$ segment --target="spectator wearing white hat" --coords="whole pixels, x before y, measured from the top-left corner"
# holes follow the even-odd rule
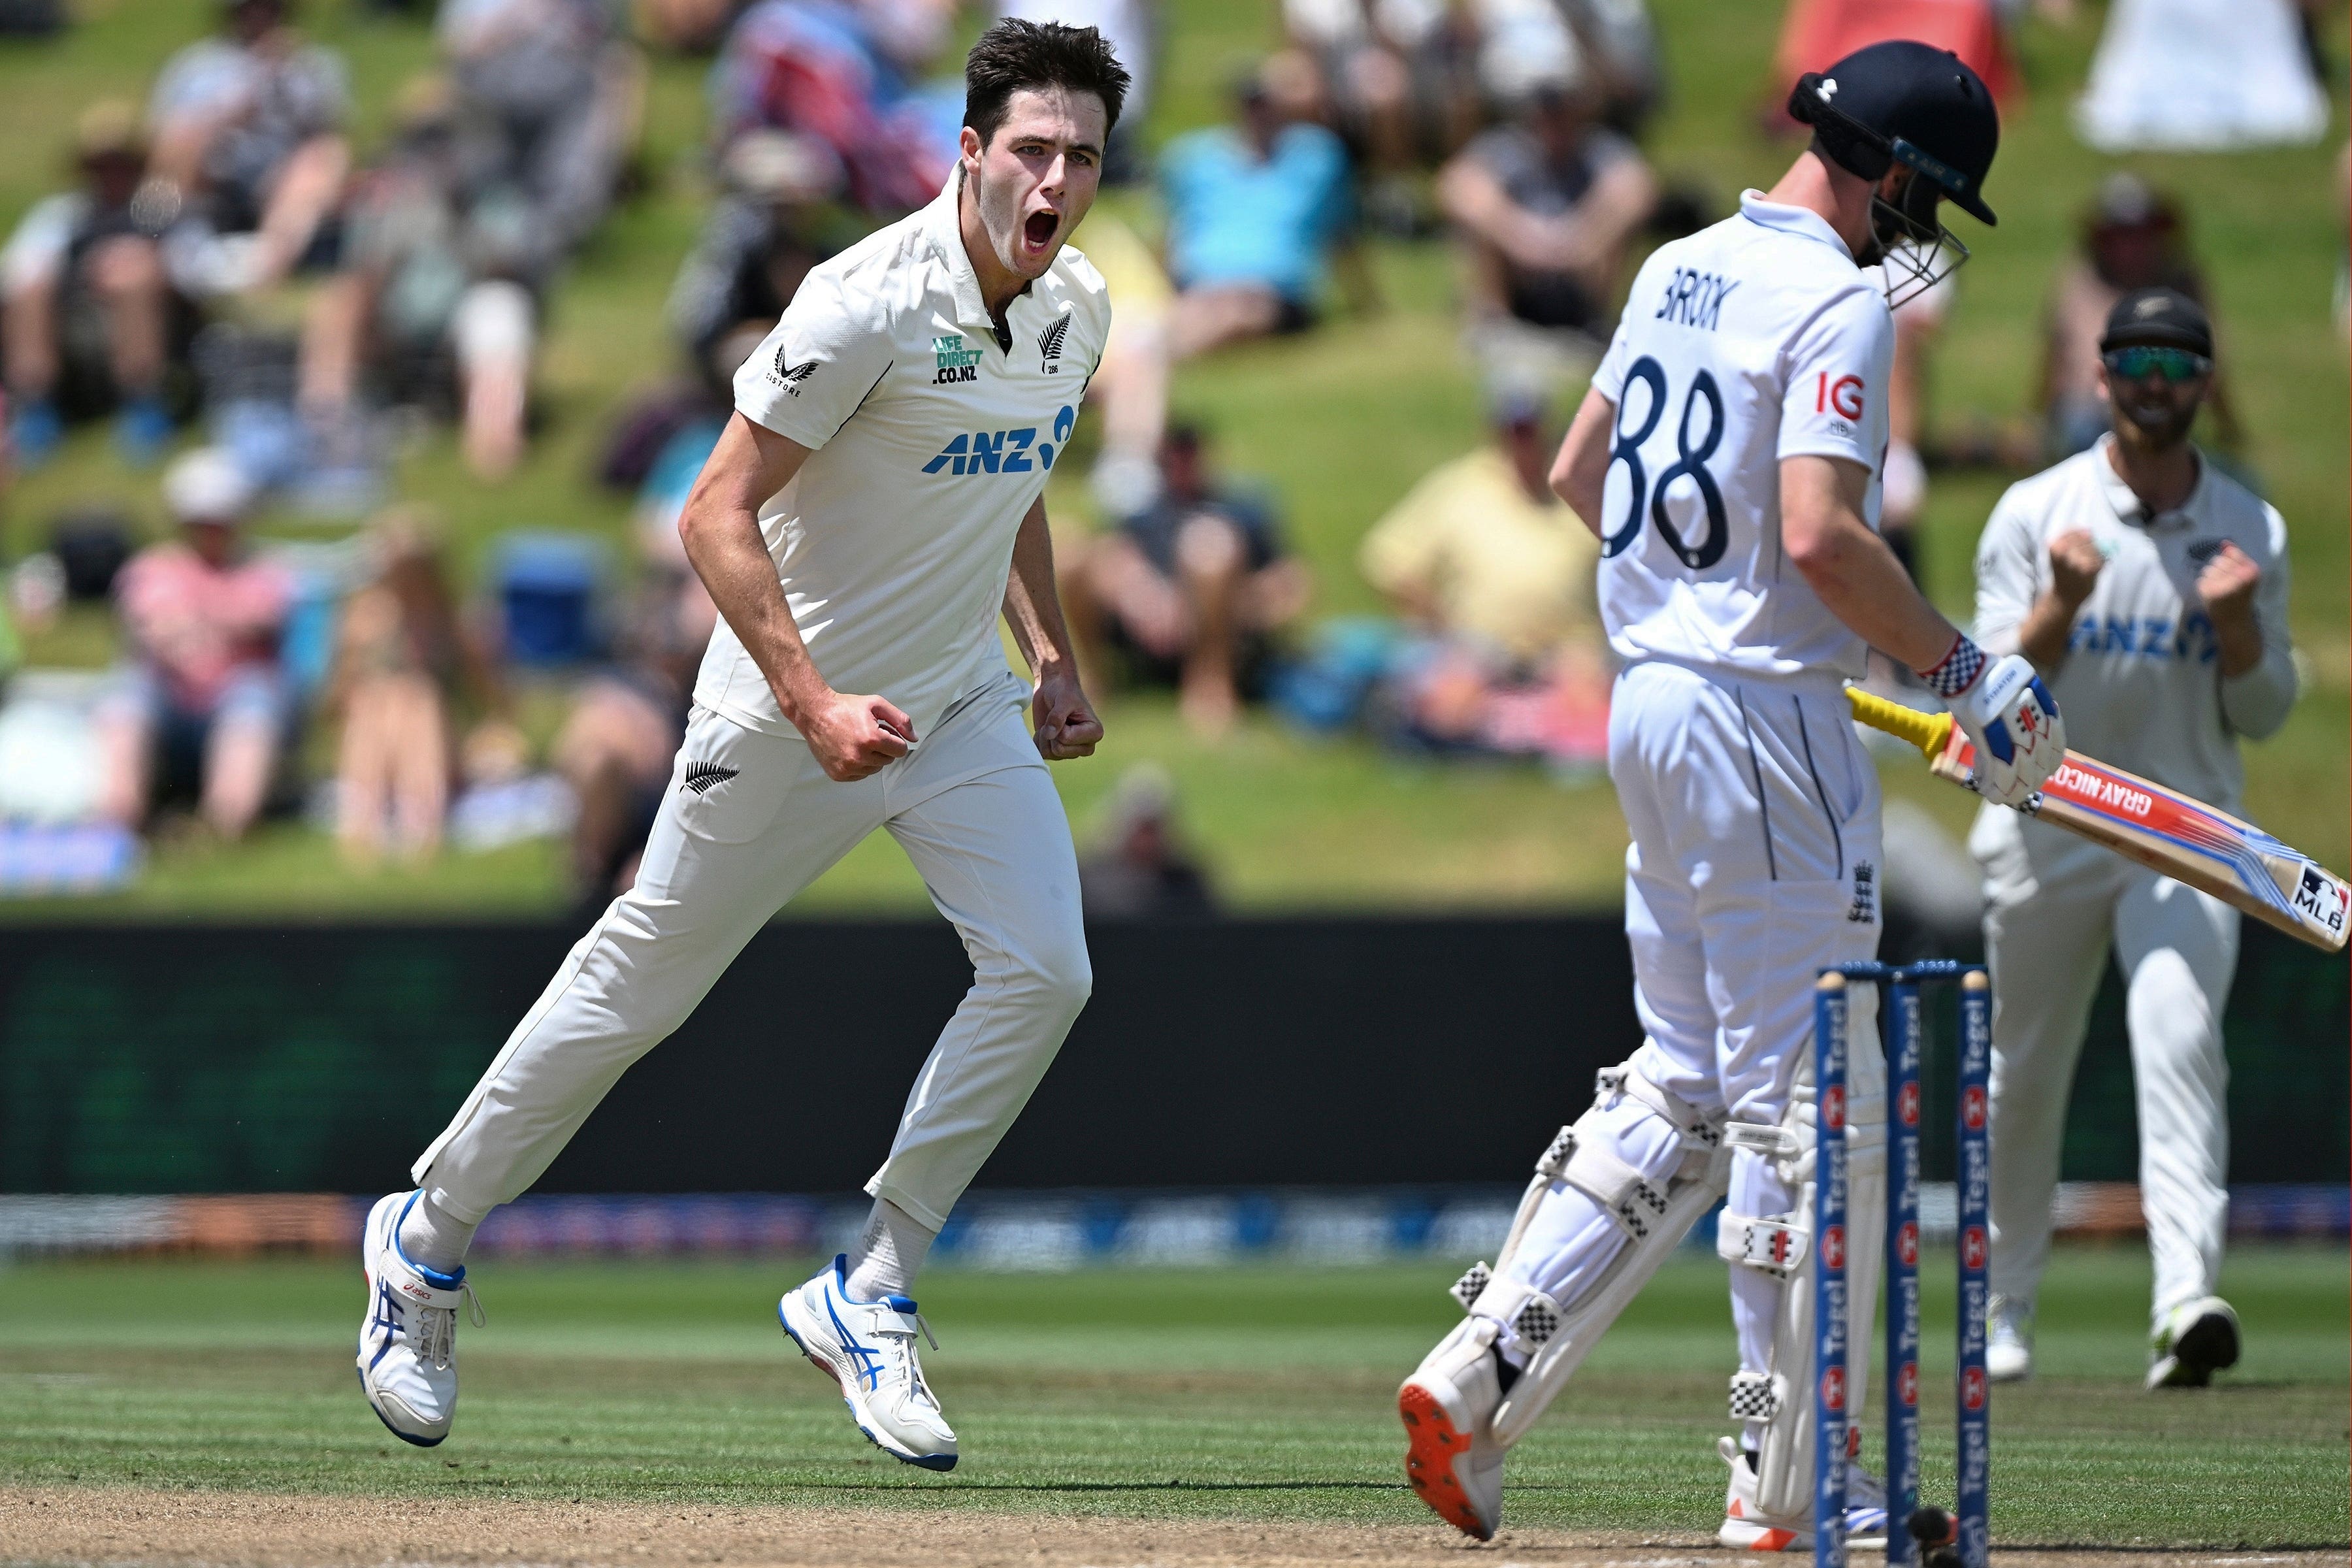
[[[145,817],[157,779],[192,773],[198,778],[203,820],[225,840],[241,837],[261,809],[289,725],[289,697],[278,651],[293,590],[289,574],[269,563],[247,559],[242,531],[257,497],[253,484],[226,453],[210,447],[183,455],[164,471],[163,498],[178,527],[178,537],[147,547],[126,564],[115,590],[129,656],[98,715],[102,811],[129,826]]]

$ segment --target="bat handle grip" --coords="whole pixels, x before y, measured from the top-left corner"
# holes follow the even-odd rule
[[[1853,686],[1844,689],[1856,721],[1916,745],[1931,763],[1938,758],[1947,747],[1955,721],[1950,713],[1927,714]]]

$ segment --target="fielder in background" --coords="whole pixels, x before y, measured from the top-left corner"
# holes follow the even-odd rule
[[[2239,738],[2264,739],[2284,722],[2298,685],[2288,636],[2286,531],[2279,513],[2202,457],[2188,436],[2212,384],[2213,342],[2206,313],[2185,294],[2159,287],[2126,295],[2112,310],[2099,348],[2113,429],[2092,448],[2010,489],[1992,513],[1979,547],[1976,637],[1989,653],[2022,653],[2064,705],[2071,745],[2234,814],[2242,811]],[[2111,946],[2125,973],[2141,1147],[2141,1196],[2155,1268],[2149,1387],[2200,1386],[2239,1357],[2239,1322],[2216,1290],[2226,1226],[2227,1127],[2221,1020],[2238,952],[2240,916],[2231,907],[2048,824],[1988,804],[1969,840],[1985,876],[1987,957],[1994,981],[1990,1374],[2004,1381],[2030,1375],[2034,1298],[2048,1255],[2066,1103],[2092,1004]]]
[[[1602,541],[1598,598],[1622,668],[1611,710],[1611,773],[1629,825],[1625,916],[1646,1040],[1542,1159],[1500,1260],[1456,1287],[1469,1315],[1400,1390],[1411,1481],[1429,1506],[1470,1535],[1490,1537],[1499,1520],[1507,1451],[1691,1225],[1727,1194],[1717,1244],[1729,1268],[1741,1369],[1731,1381],[1730,1414],[1740,1431],[1717,1447],[1730,1471],[1719,1540],[1753,1550],[1811,1549],[1813,1478],[1813,994],[1822,968],[1875,958],[1880,933],[1880,792],[1841,690],[1874,646],[1924,676],[1978,743],[1988,798],[2021,802],[2058,766],[2065,740],[2054,703],[2022,658],[1988,655],[1925,601],[1876,530],[1894,335],[1889,306],[1934,283],[1967,253],[1937,216],[1943,199],[1991,224],[1980,190],[1999,142],[1997,114],[1982,80],[1950,53],[1902,40],[1871,46],[1799,82],[1790,110],[1815,136],[1771,193],[1747,192],[1738,216],[1657,250],[1641,270],[1611,346],[1554,464],[1553,486]],[[1850,1343],[1869,1345],[1885,1204],[1884,1058],[1856,1052],[1848,1085]],[[1860,1477],[1848,1491],[1851,1538],[1884,1537],[1884,1495]],[[1847,1409],[1863,1408],[1865,1354],[1853,1356]],[[1872,1039],[1873,1003],[1856,996],[1853,1037]]]
[[[684,505],[679,525],[688,556],[723,617],[702,664],[691,719],[635,881],[582,939],[445,1131],[368,1218],[362,1247],[371,1296],[357,1361],[369,1404],[397,1436],[427,1447],[446,1436],[457,1403],[456,1311],[469,1301],[463,1257],[481,1220],[532,1184],[633,1062],[674,1030],[775,910],[877,828],[897,838],[963,939],[976,979],[918,1077],[887,1159],[866,1184],[874,1208],[860,1243],[781,1300],[778,1316],[805,1355],[836,1379],[859,1429],[897,1459],[941,1471],[957,1462],[957,1442],[919,1364],[913,1279],[952,1206],[1031,1095],[1091,991],[1075,849],[1045,760],[1089,754],[1103,733],[1080,684],[1057,599],[1043,490],[1105,342],[1110,314],[1102,278],[1066,240],[1088,210],[1128,79],[1097,31],[1007,19],[987,31],[970,54],[961,160],[936,201],[815,268],[734,383],[736,410]],[[810,1038],[785,987],[773,995],[773,1047],[782,1053],[864,1051],[875,1041]],[[1001,612],[1035,676],[1012,674],[996,629]],[[822,1106],[778,1105],[777,1137]]]

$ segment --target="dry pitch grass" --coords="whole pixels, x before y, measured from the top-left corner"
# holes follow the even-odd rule
[[[1703,1568],[1744,1561],[1705,1542],[1516,1530],[1482,1548],[1438,1526],[1129,1520],[850,1508],[733,1507],[409,1500],[76,1488],[0,1488],[0,1562],[50,1563],[268,1564],[272,1568],[374,1568],[380,1564],[575,1563],[647,1568],[711,1564],[859,1568],[1283,1568],[1324,1563],[1377,1568],[1470,1568],[1470,1564],[1556,1564],[1576,1568]],[[2344,1550],[2189,1552],[2080,1548],[1996,1550],[2001,1568],[2076,1568],[2161,1563],[2295,1568],[2344,1560]]]

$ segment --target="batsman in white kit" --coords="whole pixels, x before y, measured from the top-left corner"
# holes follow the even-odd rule
[[[631,1063],[676,1029],[775,910],[878,827],[898,839],[967,947],[975,980],[918,1076],[887,1158],[866,1185],[873,1211],[858,1246],[781,1300],[780,1321],[810,1361],[835,1378],[860,1430],[900,1461],[940,1471],[956,1464],[958,1442],[921,1371],[912,1282],[953,1205],[1031,1096],[1090,992],[1072,837],[1045,762],[1090,753],[1103,731],[1079,683],[1056,595],[1042,488],[1067,440],[1110,322],[1103,279],[1066,240],[1094,200],[1103,151],[1129,79],[1097,31],[1009,20],[992,26],[970,53],[961,161],[937,201],[814,269],[735,382],[736,410],[680,516],[685,545],[723,616],[698,674],[693,714],[636,879],[583,938],[412,1174],[416,1186],[375,1205],[362,1243],[370,1294],[357,1365],[370,1405],[397,1436],[427,1447],[448,1434],[457,1402],[456,1313],[474,1305],[463,1256],[484,1216],[530,1188]],[[1012,675],[996,633],[1001,612],[1033,670],[1034,685]],[[792,1038],[788,1009],[777,1015],[780,1051],[836,1051],[842,1041]]]
[[[2243,789],[2239,739],[2263,739],[2284,723],[2298,686],[2288,627],[2286,531],[2279,513],[2199,454],[2189,435],[2213,374],[2211,326],[2195,300],[2166,288],[2129,293],[2114,308],[2099,347],[2113,428],[2095,447],[2011,488],[1994,510],[1978,549],[1976,635],[1987,648],[2022,653],[2063,698],[2074,743],[2084,752],[2234,814]],[[2031,1374],[2034,1300],[2048,1255],[2067,1102],[2091,1008],[2110,950],[2124,974],[2141,1150],[2140,1192],[2155,1271],[2147,1386],[2201,1386],[2240,1354],[2238,1317],[2216,1292],[2226,1230],[2228,1132],[2221,1021],[2236,963],[2241,915],[2229,905],[2047,823],[1987,806],[1969,837],[1985,876],[1987,956],[1995,984],[1990,1095],[1992,1154],[1989,1373],[2004,1382]]]
[[[1602,540],[1600,603],[1622,669],[1612,700],[1610,771],[1631,831],[1624,899],[1643,1042],[1542,1157],[1499,1258],[1455,1287],[1468,1315],[1400,1389],[1410,1482],[1439,1515],[1480,1540],[1499,1525],[1507,1455],[1691,1225],[1724,1198],[1716,1248],[1729,1263],[1740,1370],[1731,1378],[1723,1543],[1766,1552],[1811,1548],[1813,1450],[1813,990],[1820,969],[1874,958],[1880,932],[1880,792],[1841,692],[1873,646],[1923,674],[1977,742],[1988,798],[2020,802],[2058,766],[2064,742],[2054,702],[2023,658],[1989,657],[1923,598],[1876,531],[1894,337],[1890,309],[1966,258],[1937,215],[1943,199],[1991,224],[1980,190],[1998,145],[1998,116],[1981,80],[1951,54],[1901,40],[1872,46],[1801,80],[1789,106],[1814,140],[1770,193],[1747,192],[1738,216],[1658,249],[1646,263],[1553,469],[1553,485]],[[1863,1049],[1850,1066],[1847,1251],[1851,1343],[1869,1343],[1885,1194],[1884,1060]],[[1850,1538],[1884,1535],[1884,1493],[1856,1475],[1848,1485]],[[1869,1040],[1874,1007],[1866,988],[1853,995],[1853,1037]],[[1860,1354],[1845,1394],[1850,1413],[1865,1408]]]

